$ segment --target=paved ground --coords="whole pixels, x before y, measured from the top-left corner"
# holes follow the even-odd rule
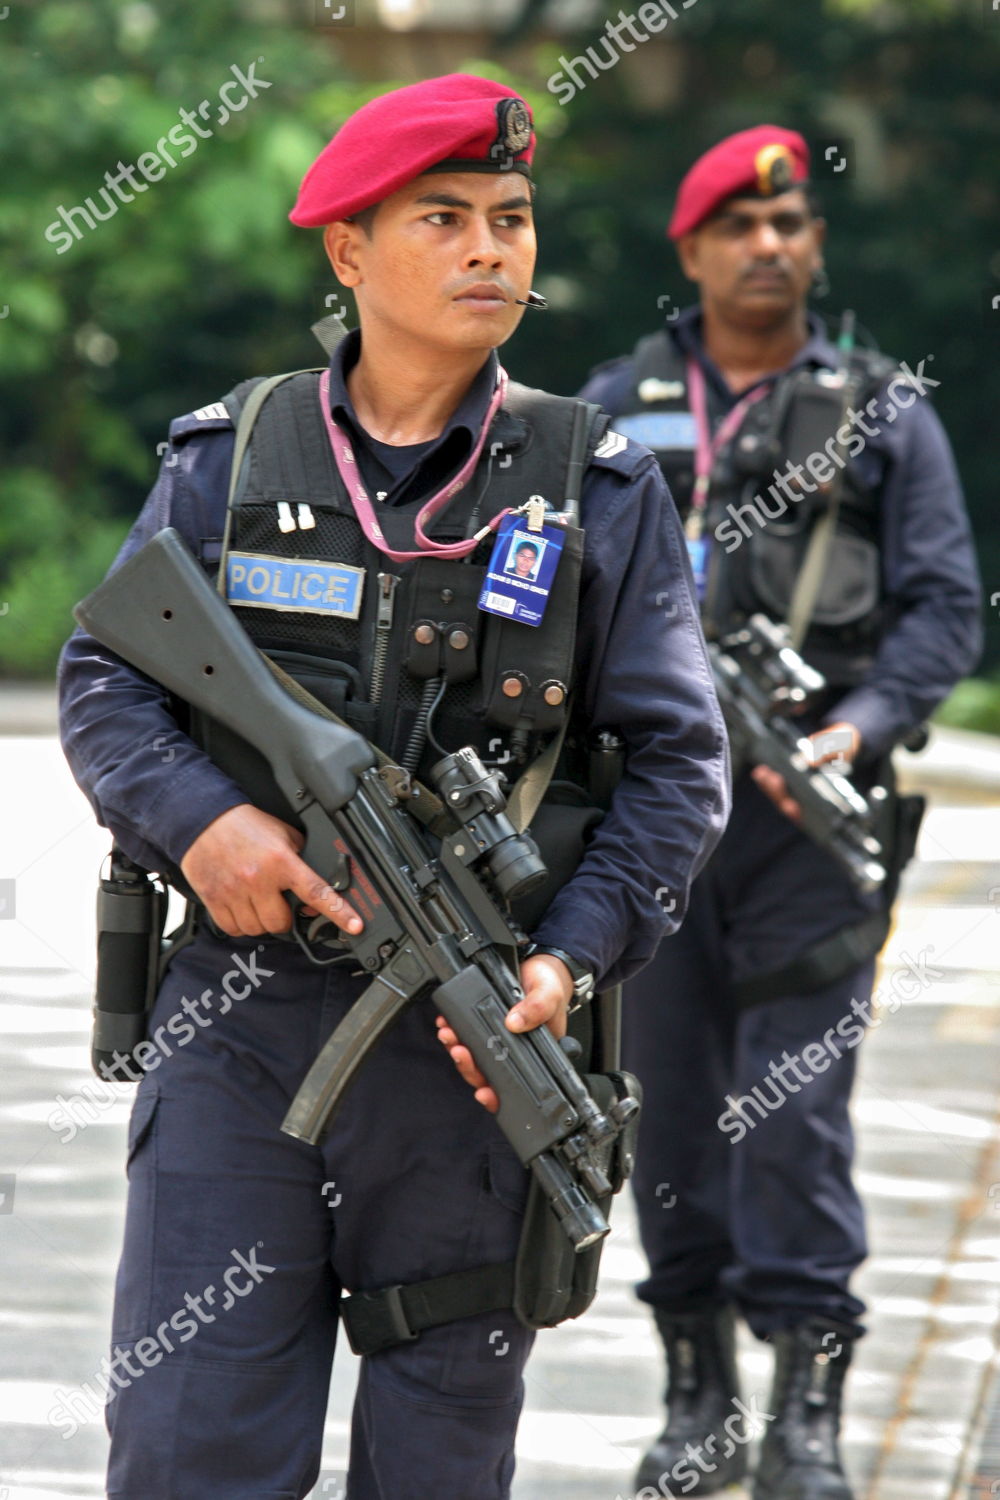
[[[1000,988],[1000,755],[994,742],[952,736],[923,758],[922,776],[938,788],[882,970],[883,1021],[865,1044],[856,1113],[861,1145],[860,1182],[870,1213],[872,1255],[858,1286],[871,1305],[870,1335],[861,1345],[850,1390],[847,1449],[860,1500],[964,1500],[975,1463],[995,1349],[1000,1281]],[[0,1500],[60,1500],[101,1495],[105,1447],[101,1420],[78,1401],[76,1433],[48,1418],[64,1395],[93,1377],[104,1350],[123,1202],[123,1134],[131,1090],[104,1091],[90,1078],[87,1060],[93,881],[107,842],[66,772],[54,740],[42,733],[0,740],[0,782],[5,838],[0,858],[0,1278]],[[603,1292],[586,1318],[539,1338],[520,1437],[515,1500],[626,1500],[636,1459],[658,1426],[659,1365],[648,1322],[629,1292],[641,1269],[628,1202],[621,1202],[605,1257]],[[338,1358],[323,1474],[314,1494],[341,1500],[353,1361]],[[767,1351],[748,1342],[741,1357],[746,1389],[767,1402]],[[925,981],[898,1003],[890,985],[924,954]],[[89,1117],[73,1133],[61,1109],[90,1084]],[[31,703],[31,729],[45,731],[50,707],[42,694]],[[972,767],[957,785],[956,761]],[[22,720],[0,708],[10,728]]]

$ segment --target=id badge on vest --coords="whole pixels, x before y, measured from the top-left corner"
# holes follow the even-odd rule
[[[565,540],[565,533],[561,526],[545,525],[538,531],[527,529],[523,516],[510,515],[500,523],[478,604],[480,610],[536,627],[542,622]]]

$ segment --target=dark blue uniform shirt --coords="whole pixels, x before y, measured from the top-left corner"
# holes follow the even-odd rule
[[[659,940],[679,924],[690,883],[715,848],[729,812],[728,751],[700,629],[683,538],[661,474],[651,454],[622,439],[588,469],[580,503],[586,540],[577,641],[577,696],[591,725],[617,727],[627,741],[627,771],[575,877],[556,897],[534,937],[586,962],[605,984],[625,979],[649,960]],[[190,845],[215,818],[248,798],[178,727],[163,689],[78,629],[64,648],[60,664],[62,740],[71,770],[104,824],[133,859],[152,871],[178,865]],[[172,526],[209,561],[223,533],[234,434],[224,407],[217,403],[174,421],[158,480],[116,559],[116,568],[164,526]],[[467,456],[483,418],[497,370],[492,355],[437,441],[415,446],[404,471],[397,450],[370,442],[357,422],[344,379],[360,343],[356,334],[337,347],[331,362],[331,406],[352,429],[364,478],[390,505],[434,492]]]
[[[978,571],[960,483],[948,438],[926,396],[917,396],[910,405],[888,408],[882,399],[870,424],[877,435],[870,438],[861,459],[866,479],[879,488],[883,590],[894,618],[884,635],[867,678],[843,697],[826,716],[827,722],[847,721],[859,728],[866,757],[877,756],[929,716],[957,682],[973,668],[981,649],[980,590]],[[703,348],[701,310],[693,307],[682,312],[670,331],[684,355],[695,355],[705,371],[710,422],[714,429],[745,391],[733,392]],[[603,406],[613,417],[633,408],[634,362],[630,355],[596,368],[580,395]],[[820,318],[810,317],[810,337],[787,369],[808,365],[837,369],[841,362]],[[918,362],[915,374],[936,381],[934,364]]]

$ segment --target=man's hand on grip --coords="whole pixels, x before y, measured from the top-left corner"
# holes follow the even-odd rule
[[[215,924],[231,937],[287,932],[292,925],[292,912],[284,893],[290,891],[302,901],[306,916],[324,915],[346,932],[359,933],[363,924],[350,905],[298,856],[304,837],[295,828],[249,804],[241,804],[220,815],[194,840],[181,861],[181,872],[204,903]]]
[[[566,1015],[573,996],[573,980],[562,961],[552,955],[541,954],[523,961],[520,970],[521,983],[525,992],[524,997],[506,1016],[508,1030],[525,1033],[545,1023],[556,1038],[564,1037],[567,1027]],[[438,1038],[449,1052],[460,1075],[474,1089],[477,1101],[491,1113],[497,1113],[499,1106],[498,1096],[476,1064],[469,1049],[460,1043],[456,1034],[440,1014],[436,1019]]]

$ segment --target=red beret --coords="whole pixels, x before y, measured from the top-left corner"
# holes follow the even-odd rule
[[[736,194],[756,194],[766,197],[784,192],[807,179],[809,172],[809,149],[801,134],[771,125],[761,125],[725,138],[698,159],[682,179],[667,234],[675,240],[701,225],[722,202]]]
[[[428,170],[485,171],[518,171],[529,177],[534,144],[531,110],[515,91],[493,81],[466,74],[451,74],[394,90],[367,103],[347,120],[306,172],[290,220],[301,227],[318,227],[350,216],[380,201]]]

